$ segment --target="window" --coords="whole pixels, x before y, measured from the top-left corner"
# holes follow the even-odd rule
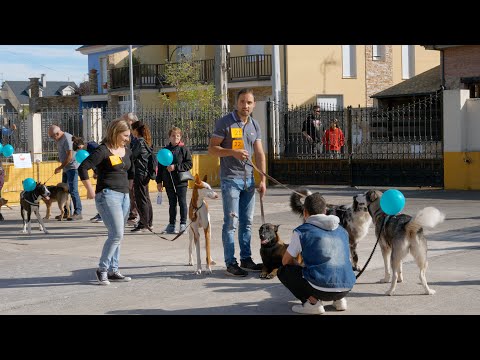
[[[402,45],[402,51],[401,55],[402,61],[402,79],[408,79],[414,76],[415,74],[415,58],[414,45]]]
[[[251,55],[264,54],[264,45],[247,45],[247,55]]]
[[[480,77],[462,77],[460,80],[461,83],[464,84],[464,89],[468,89],[470,93],[470,98],[480,98]]]
[[[343,107],[343,95],[327,95],[323,94],[321,95],[317,95],[316,103],[319,107],[320,105],[321,110],[328,111],[338,111],[342,109]]]
[[[342,56],[343,74],[343,78],[356,78],[357,74],[356,73],[356,46],[354,45],[342,45]]]
[[[385,45],[372,45],[372,59],[378,61],[385,60]]]

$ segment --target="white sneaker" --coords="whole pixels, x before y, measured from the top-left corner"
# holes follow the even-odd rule
[[[335,300],[333,303],[337,311],[343,311],[347,310],[347,303],[346,298],[343,298],[339,300]]]
[[[295,305],[292,307],[292,311],[297,313],[306,314],[311,314],[320,315],[324,313],[326,313],[325,312],[322,301],[318,301],[315,305],[311,304],[308,300],[302,305]]]

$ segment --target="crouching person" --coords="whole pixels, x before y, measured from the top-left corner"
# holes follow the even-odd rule
[[[303,304],[293,306],[291,311],[304,314],[321,314],[325,312],[322,301],[332,301],[337,311],[347,310],[347,303],[345,297],[351,290],[356,280],[349,257],[349,240],[347,231],[339,224],[339,217],[332,215],[326,215],[326,204],[324,198],[318,192],[305,197],[303,215],[306,222],[294,229],[289,246],[282,259],[282,264],[277,273],[279,279]],[[304,263],[304,267],[297,265],[293,259],[301,253]]]

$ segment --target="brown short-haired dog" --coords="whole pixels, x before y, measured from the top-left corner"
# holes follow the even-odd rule
[[[65,218],[70,218],[70,208],[71,196],[68,188],[68,184],[64,183],[59,183],[54,186],[46,186],[50,193],[49,199],[41,198],[45,203],[47,207],[46,215],[43,219],[50,219],[51,213],[51,207],[52,203],[56,201],[60,210],[60,216],[59,221],[61,221]],[[67,208],[66,214],[64,208]]]

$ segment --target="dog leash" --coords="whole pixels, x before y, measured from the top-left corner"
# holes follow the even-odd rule
[[[263,198],[261,194],[260,193],[260,198],[261,214],[261,218],[262,224],[263,224],[267,223],[265,221],[264,213]]]
[[[362,273],[363,273],[370,261],[372,257],[380,238],[381,234],[383,230],[384,226],[390,217],[390,215],[387,215],[382,223],[377,239],[377,240],[371,253],[367,261],[364,266],[358,274],[356,275],[356,279],[358,279]]]
[[[244,161],[246,165],[248,165],[252,167],[258,172],[264,176],[268,178],[274,182],[279,185],[302,197],[306,197],[306,195],[304,194],[302,194],[296,191],[291,189],[274,178],[261,170],[252,162],[248,163],[249,159],[247,159]]]

